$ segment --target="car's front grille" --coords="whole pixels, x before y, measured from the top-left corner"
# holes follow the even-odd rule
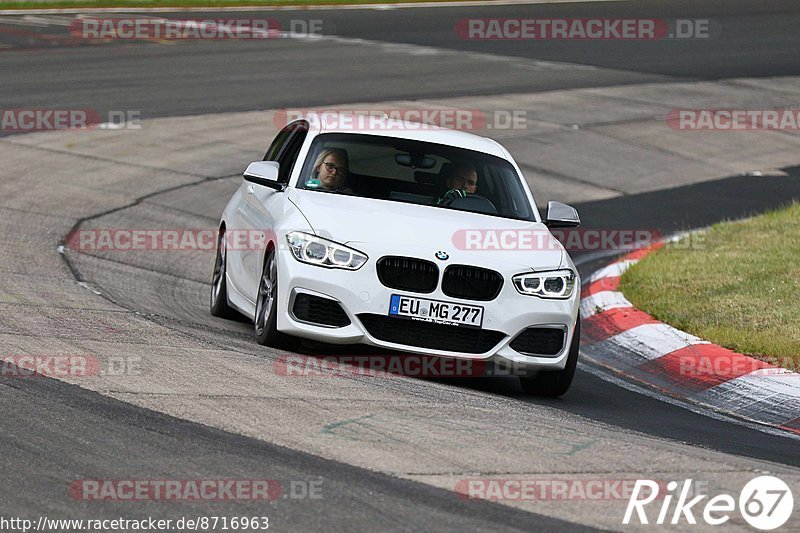
[[[395,318],[384,315],[372,314],[359,314],[357,316],[369,333],[377,339],[388,342],[429,349],[475,354],[487,352],[497,345],[505,336],[503,332],[481,329],[446,325],[414,320]]]
[[[560,328],[532,327],[526,329],[515,338],[510,344],[511,348],[521,353],[538,355],[553,356],[557,355],[563,349],[565,332]]]
[[[341,327],[349,325],[351,322],[339,303],[333,300],[303,293],[296,294],[292,311],[295,318],[301,321],[328,326]]]
[[[466,265],[450,265],[445,270],[442,282],[442,290],[446,295],[457,298],[486,301],[496,298],[503,286],[503,278],[501,274],[492,270]]]
[[[420,259],[394,256],[387,256],[380,259],[377,264],[377,271],[380,282],[386,287],[420,293],[429,293],[434,291],[438,283],[439,271],[437,266],[432,262]]]

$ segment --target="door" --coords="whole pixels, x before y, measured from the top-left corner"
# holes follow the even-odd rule
[[[242,277],[240,290],[254,307],[263,264],[263,260],[266,244],[271,241],[277,246],[274,229],[285,209],[286,195],[272,188],[243,181],[243,197],[236,215],[238,227],[243,234],[239,237],[241,245],[238,251]],[[308,124],[304,121],[296,121],[285,127],[278,135],[265,156],[265,160],[275,161],[279,163],[279,182],[287,185],[300,150],[308,132]]]

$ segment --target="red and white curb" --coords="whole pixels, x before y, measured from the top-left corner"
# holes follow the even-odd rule
[[[800,434],[800,374],[723,348],[660,322],[632,305],[619,290],[620,279],[625,270],[653,251],[665,245],[660,243],[628,254],[590,276],[582,289],[581,300],[582,328],[581,353],[590,360],[633,379],[655,387],[668,394],[746,420]]]

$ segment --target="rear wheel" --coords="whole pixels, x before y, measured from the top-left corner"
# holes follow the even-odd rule
[[[522,386],[526,393],[533,395],[547,397],[557,397],[566,393],[571,385],[576,369],[579,351],[580,341],[580,315],[577,320],[565,368],[559,371],[541,371],[532,376],[522,376],[519,378]]]
[[[214,269],[212,276],[210,299],[210,313],[214,316],[225,318],[233,318],[238,314],[228,305],[227,294],[226,269],[227,261],[227,256],[225,230],[220,228],[219,234]]]

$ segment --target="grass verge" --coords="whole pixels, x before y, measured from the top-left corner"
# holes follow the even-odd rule
[[[677,328],[727,348],[794,370],[800,369],[800,204],[794,203],[789,207],[769,212],[745,221],[721,223],[713,226],[701,239],[685,240],[651,254],[628,270],[622,277],[620,289],[634,306]]]

